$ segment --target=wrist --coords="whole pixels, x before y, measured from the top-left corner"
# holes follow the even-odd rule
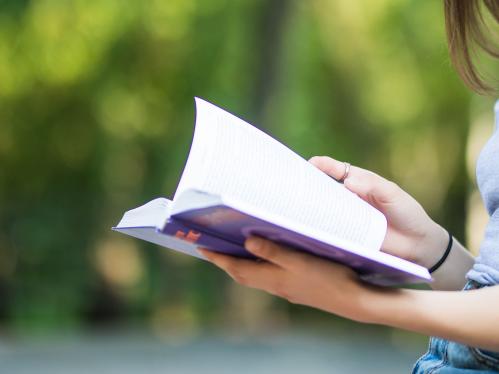
[[[443,255],[448,245],[449,239],[449,234],[443,227],[435,223],[434,223],[429,230],[425,233],[425,237],[419,242],[416,251],[415,262],[420,265],[429,268],[435,265]]]
[[[403,290],[399,289],[382,287],[367,283],[359,280],[359,284],[360,292],[357,293],[357,298],[355,310],[356,311],[355,315],[347,317],[361,323],[378,324],[385,324],[384,320],[386,317],[387,302],[391,302],[396,295],[395,294]]]
[[[361,322],[397,327],[400,327],[400,321],[397,321],[403,317],[401,316],[406,316],[411,308],[414,309],[415,305],[414,294],[413,290],[390,288],[371,286],[371,291],[364,300],[367,310],[365,315],[366,319]]]

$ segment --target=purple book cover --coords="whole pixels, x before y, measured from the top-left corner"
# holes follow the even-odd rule
[[[245,250],[241,243],[232,242],[226,238],[222,238],[214,234],[211,234],[204,230],[197,230],[194,225],[190,225],[179,220],[170,218],[163,229],[157,229],[157,231],[163,235],[174,237],[192,245],[196,247],[203,247],[240,257],[246,257],[255,258]]]
[[[248,258],[255,258],[244,247],[244,240],[251,235],[257,235],[300,251],[307,252],[348,266],[356,271],[363,280],[374,284],[386,286],[430,282],[431,278],[426,269],[412,263],[379,251],[372,251],[360,253],[334,246],[289,230],[258,218],[254,217],[225,205],[220,205],[191,210],[176,214],[167,219],[163,227],[150,224],[140,225],[117,225],[113,230],[195,257],[204,258],[196,249],[203,247],[222,253],[234,256]]]
[[[371,283],[381,285],[395,285],[428,282],[432,280],[426,270],[420,266],[379,251],[359,253],[345,249],[339,248],[297,233],[224,205],[218,205],[184,212],[173,215],[163,231],[166,235],[174,235],[178,225],[182,225],[185,229],[182,240],[191,241],[201,247],[205,247],[215,251],[240,257],[254,257],[244,249],[244,240],[251,235],[256,235],[290,247],[344,264],[353,269],[360,275],[362,279]],[[188,237],[187,227],[191,233],[191,238]]]

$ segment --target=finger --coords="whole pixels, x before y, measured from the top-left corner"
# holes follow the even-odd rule
[[[345,162],[339,161],[330,157],[326,156],[314,156],[308,161],[319,169],[330,176],[336,179],[342,179],[346,171],[346,166]],[[369,176],[374,173],[365,169],[352,165],[351,165],[346,179],[353,177],[357,177],[362,178]]]
[[[238,283],[252,287],[256,287],[260,284],[268,279],[268,275],[270,268],[275,268],[277,271],[277,266],[267,263],[259,263],[253,260],[242,259],[204,249],[199,249],[203,256],[205,257],[216,266],[222,269]]]
[[[324,156],[314,156],[308,161],[322,171],[332,177],[338,180],[342,178],[345,172],[346,168],[345,163],[337,160],[330,157]],[[351,169],[349,173],[353,172]]]
[[[344,181],[345,187],[358,195],[362,198],[366,200],[382,203],[388,203],[395,200],[402,190],[394,183],[389,181],[375,173],[359,167],[351,166],[348,176]],[[345,164],[328,156],[315,156],[309,160],[311,163],[322,171],[336,179],[342,178],[345,172]]]
[[[296,268],[305,261],[307,261],[307,255],[285,247],[268,240],[259,237],[253,236],[247,239],[245,243],[245,248],[254,255],[262,259],[277,265],[283,268]]]
[[[398,185],[372,172],[368,172],[362,175],[352,175],[345,179],[344,184],[346,188],[360,196],[362,198],[371,202],[386,204],[395,202],[400,197],[403,192]]]

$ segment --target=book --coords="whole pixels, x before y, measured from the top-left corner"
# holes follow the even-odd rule
[[[185,167],[172,200],[165,198],[158,198],[127,212],[113,230],[203,259],[197,248],[201,247],[239,257],[254,258],[244,247],[244,240],[251,235],[261,236],[298,251],[304,251],[351,267],[366,281],[380,285],[391,285],[430,282],[431,277],[426,268],[380,251],[387,229],[386,217],[379,211],[271,136],[232,114],[200,98],[195,98],[196,116],[194,135]]]

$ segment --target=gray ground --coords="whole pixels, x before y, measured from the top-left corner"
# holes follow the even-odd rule
[[[141,334],[117,334],[74,336],[37,339],[14,339],[0,338],[0,372],[12,374],[21,373],[55,374],[88,373],[115,373],[119,374],[138,373],[321,373],[409,373],[414,360],[426,349],[425,338],[393,332],[382,336],[359,334],[357,330],[351,333],[333,337],[309,333],[252,338],[226,335],[169,338],[161,339]]]

